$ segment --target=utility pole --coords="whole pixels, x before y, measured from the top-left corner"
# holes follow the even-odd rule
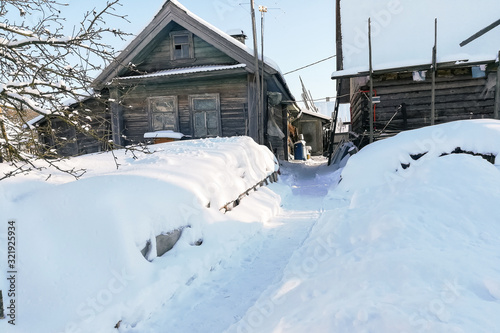
[[[436,82],[437,60],[437,17],[435,20],[435,41],[432,53],[432,75],[431,96],[431,125],[434,125],[436,116],[435,115],[435,98]]]
[[[328,166],[330,166],[332,161],[335,142],[335,138],[340,101],[341,96],[343,89],[342,90],[343,83],[343,79],[337,79],[336,82],[337,87],[336,92],[335,106],[334,113],[332,116],[331,127],[331,131],[329,140],[328,145]],[[336,0],[336,35],[335,39],[336,43],[336,70],[338,71],[343,70],[343,57],[342,44],[341,21],[341,0]]]
[[[255,18],[255,9],[254,0],[250,0],[251,10],[252,28],[253,36],[254,56],[255,76],[256,88],[254,91],[256,107],[255,106],[256,115],[255,119],[250,119],[254,125],[256,121],[257,126],[250,126],[251,130],[250,132],[252,133],[252,127],[258,131],[252,134],[256,136],[254,139],[257,139],[258,143],[262,144],[261,139],[260,131],[261,131],[259,124],[262,116],[261,107],[261,85],[259,71],[259,63],[257,43],[256,21]],[[254,114],[254,112],[251,113]]]
[[[263,111],[264,113],[265,106],[264,108],[265,102],[265,96],[264,89],[265,91],[264,64],[264,14],[267,13],[268,8],[265,6],[260,5],[262,6],[259,6],[259,10],[261,13],[261,62],[262,66],[261,79],[261,93],[260,91],[261,96],[261,100]],[[263,124],[259,127],[263,128]]]
[[[370,83],[369,102],[369,138],[369,143],[373,143],[374,139],[374,125],[373,98],[373,77],[372,54],[371,31],[371,18],[369,18],[368,23],[368,30],[369,52],[369,79]]]
[[[342,42],[341,21],[341,0],[336,0],[336,59],[337,71],[343,70],[343,57]]]
[[[500,119],[499,116],[500,118],[500,50],[498,53],[498,58],[497,77],[496,84],[495,97],[494,119]]]

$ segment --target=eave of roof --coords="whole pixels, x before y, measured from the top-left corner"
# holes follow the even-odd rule
[[[308,110],[303,110],[300,112],[304,115],[307,115],[319,118],[330,121],[331,119],[332,118],[328,116],[320,113],[315,112]]]
[[[33,126],[37,124],[43,120],[45,119],[46,115],[39,115],[26,122],[26,125],[31,128]]]
[[[241,63],[245,63],[249,67],[249,71],[253,72],[254,60],[254,54],[253,50],[221,30],[210,24],[188,10],[176,0],[168,0],[162,7],[149,24],[129,44],[118,56],[114,62],[104,69],[101,73],[94,81],[93,85],[97,87],[104,85],[120,74],[120,73],[151,41],[172,21],[179,23],[183,23],[185,28],[205,40],[212,43],[213,46],[227,53],[230,49],[232,54],[240,59],[234,59]],[[272,75],[280,73],[279,67],[271,60],[265,57],[264,62],[264,67],[266,72]],[[179,22],[174,19],[179,18]]]
[[[425,70],[430,70],[433,65],[429,63],[427,64],[414,65],[406,66],[389,68],[385,68],[377,69],[373,70],[373,74],[377,75],[391,73],[398,73],[418,71]],[[438,69],[447,69],[460,68],[480,65],[494,63],[497,59],[487,59],[489,60],[475,61],[471,62],[467,60],[463,60],[444,62],[438,63],[437,66]],[[333,72],[331,76],[331,80],[337,79],[359,77],[367,76],[371,73],[365,69],[361,70],[357,69],[350,69],[348,70],[344,70]]]
[[[144,74],[145,75],[137,75],[124,77],[120,77],[113,79],[118,81],[126,80],[139,79],[143,79],[161,77],[177,75],[188,74],[193,74],[205,72],[222,71],[232,70],[245,68],[247,64],[238,64],[236,65],[212,65],[198,66],[178,68],[163,70],[157,72]]]

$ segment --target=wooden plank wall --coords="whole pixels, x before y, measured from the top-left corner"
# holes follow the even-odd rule
[[[278,138],[280,137],[274,136],[266,135],[273,149],[272,150],[277,157],[282,160],[286,160],[288,156],[287,151],[287,146],[286,144],[288,136],[283,139]],[[282,103],[274,107],[274,119],[276,123],[280,128],[285,135],[287,135],[287,127],[283,127],[286,122],[286,107]]]
[[[397,73],[374,76],[374,88],[376,96],[380,96],[381,102],[376,105],[374,126],[376,130],[382,130],[393,116],[398,108],[402,103],[406,103],[407,123],[407,128],[403,127],[404,122],[402,113],[398,112],[385,132],[398,132],[405,129],[413,129],[430,125],[431,85],[430,79],[418,82],[414,81],[411,73]],[[448,70],[439,70],[437,74],[436,89],[436,124],[457,120],[489,118],[493,117],[494,95],[492,91],[486,93],[487,78],[472,78],[471,68]],[[351,100],[353,130],[358,133],[369,130],[368,115],[368,93],[362,93],[370,88],[363,86],[356,91]]]
[[[246,135],[246,117],[248,104],[247,95],[247,77],[244,73],[234,77],[217,78],[211,79],[186,80],[167,83],[135,86],[123,95],[124,109],[124,124],[126,140],[126,144],[142,142],[144,133],[150,131],[148,119],[147,97],[170,96],[177,96],[178,102],[179,126],[180,132],[186,135],[192,135],[191,120],[189,105],[189,95],[218,93],[220,98],[222,136]]]
[[[72,109],[78,111],[79,115],[78,121],[81,125],[85,124],[90,125],[89,131],[82,129],[77,129],[73,126],[69,125],[66,120],[63,120],[57,117],[50,119],[50,124],[46,121],[42,122],[38,131],[41,144],[46,145],[45,149],[55,148],[58,155],[67,157],[104,151],[108,149],[108,141],[110,138],[110,115],[107,111],[105,103],[96,99],[88,99],[80,105],[73,105]],[[55,131],[50,130],[50,126]]]

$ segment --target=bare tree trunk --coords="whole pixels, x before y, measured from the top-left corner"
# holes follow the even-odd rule
[[[10,151],[9,146],[10,146],[6,130],[4,122],[1,118],[0,121],[0,130],[3,140],[5,140],[5,144],[1,146],[0,147],[0,163],[3,163],[4,159],[3,153],[3,149],[1,148],[5,147],[6,153],[6,157],[5,157],[7,161],[11,161]]]

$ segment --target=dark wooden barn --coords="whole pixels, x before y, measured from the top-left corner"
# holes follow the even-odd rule
[[[276,66],[266,60],[256,68],[253,50],[244,45],[245,37],[242,32],[231,36],[210,25],[190,12],[176,1],[167,1],[152,21],[130,44],[119,56],[117,60],[103,71],[94,82],[95,89],[101,92],[101,96],[109,96],[109,106],[112,122],[112,141],[120,146],[143,142],[145,132],[169,130],[194,138],[247,135],[257,142],[271,147],[281,159],[287,159],[287,108],[294,100],[283,77]],[[257,107],[255,75],[257,69],[264,75],[262,108]]]
[[[374,104],[373,117],[373,123],[375,139],[395,134],[404,130],[413,129],[431,125],[431,93],[430,64],[418,66],[412,66],[401,68],[391,68],[373,71],[373,96],[380,98],[380,103]],[[493,60],[488,63],[471,64],[443,63],[437,65],[435,92],[435,124],[457,120],[470,119],[493,118],[495,102],[495,90],[497,66]],[[341,73],[332,75],[332,79],[349,79],[352,129],[356,133],[368,135],[369,130],[369,110],[370,106],[369,95],[370,83],[368,73],[361,72],[355,74],[345,75]]]
[[[490,19],[498,16],[498,11],[485,14],[473,2],[454,7],[452,15],[446,6],[417,6],[410,10],[400,0],[383,4],[359,0],[351,2],[336,0],[336,37],[337,67],[331,78],[337,81],[338,103],[350,103],[352,130],[364,144],[407,130],[457,120],[489,118],[498,118],[500,106],[500,71],[498,67],[500,20],[479,31],[465,42],[460,42],[487,24]],[[355,15],[363,3],[364,14]],[[494,8],[499,8],[497,1]],[[465,24],[462,18],[467,19]]]
[[[78,101],[68,101],[65,109],[58,111],[56,115],[40,115],[27,122],[27,126],[32,126],[37,129],[39,146],[38,148],[46,157],[73,156],[104,151],[112,149],[113,145],[109,142],[111,133],[110,118],[107,100],[89,96]]]

